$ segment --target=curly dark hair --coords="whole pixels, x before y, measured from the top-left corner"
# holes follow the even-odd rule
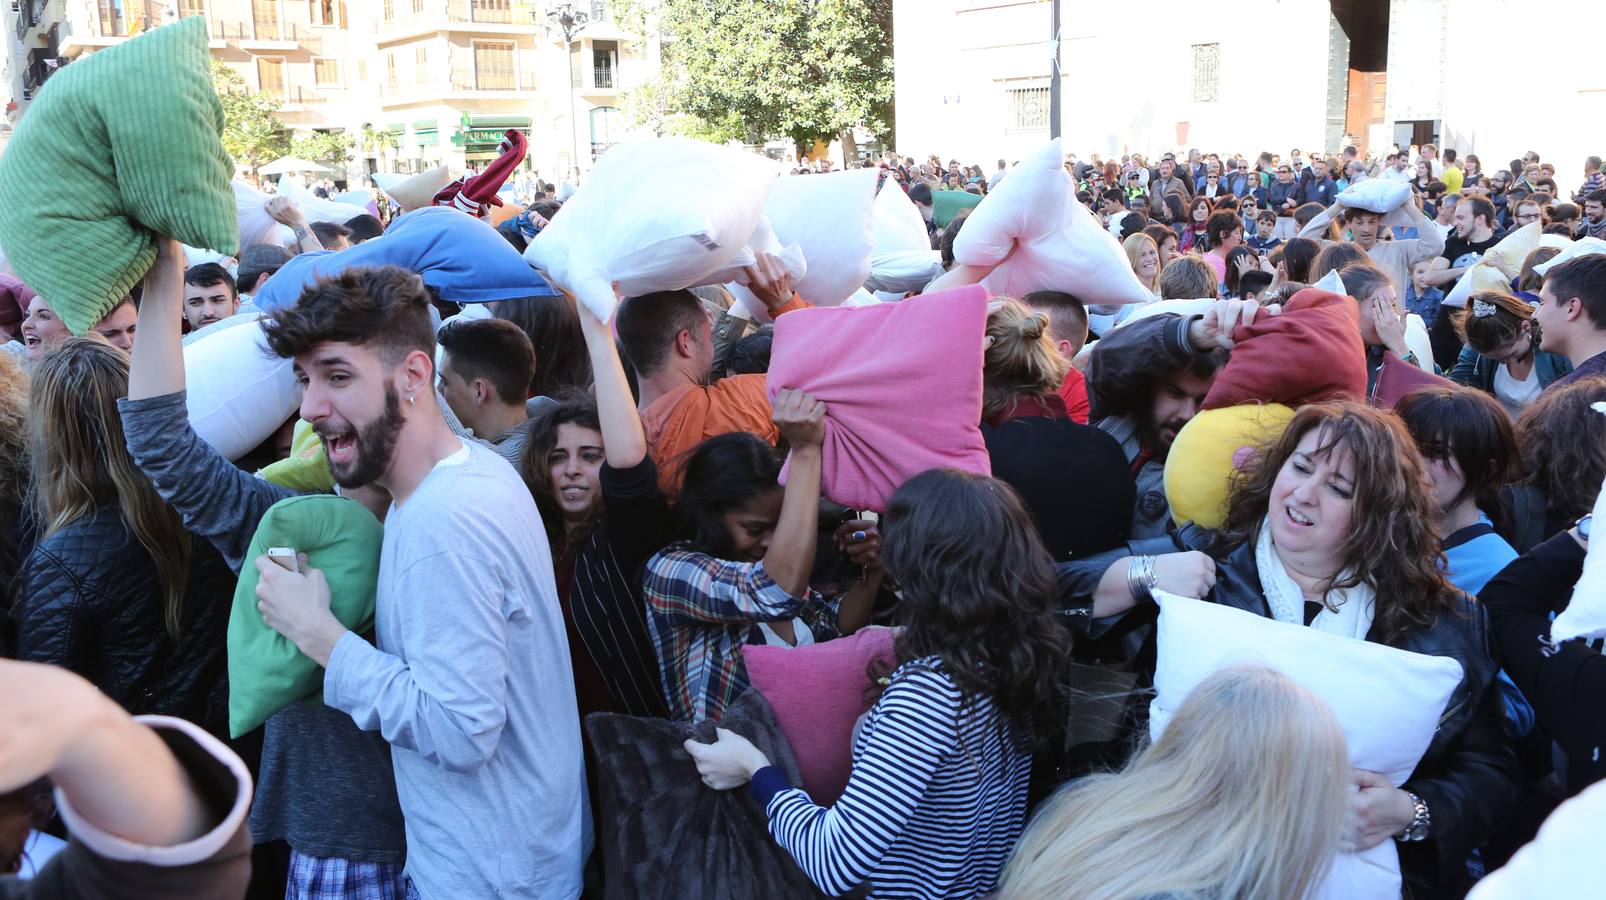
[[[1591,511],[1606,472],[1606,418],[1590,409],[1592,403],[1606,401],[1606,377],[1592,376],[1544,392],[1518,419],[1516,428],[1528,481],[1543,492],[1552,514],[1570,521]]]
[[[937,655],[967,702],[985,694],[1028,744],[1041,746],[1056,734],[1071,637],[1055,611],[1057,592],[1054,565],[1017,493],[1003,481],[949,469],[931,469],[908,480],[891,495],[884,518],[882,560],[901,597],[897,615],[903,629],[895,643],[898,662]]]
[[[1352,402],[1336,401],[1301,407],[1280,436],[1262,448],[1253,461],[1234,481],[1228,503],[1228,513],[1218,536],[1218,553],[1258,539],[1258,531],[1267,515],[1272,486],[1307,432],[1319,430],[1319,445],[1314,455],[1321,456],[1342,448],[1353,454],[1355,469],[1351,528],[1343,544],[1341,576],[1330,585],[1330,591],[1368,585],[1377,598],[1375,623],[1383,630],[1385,643],[1398,646],[1400,639],[1415,629],[1431,626],[1442,613],[1458,614],[1454,590],[1443,573],[1442,537],[1436,527],[1438,513],[1416,445],[1400,420],[1392,414]]]

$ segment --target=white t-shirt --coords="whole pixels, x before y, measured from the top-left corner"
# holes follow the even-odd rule
[[[1502,364],[1496,366],[1493,382],[1494,395],[1514,418],[1538,398],[1542,389],[1537,371],[1537,366],[1532,366],[1526,379],[1519,381],[1511,375],[1508,367]]]

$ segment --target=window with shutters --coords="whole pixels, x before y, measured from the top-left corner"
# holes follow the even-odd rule
[[[509,42],[474,42],[474,63],[476,88],[480,90],[514,90],[516,86],[514,63],[514,44]]]
[[[1220,44],[1197,44],[1192,46],[1192,63],[1193,81],[1192,98],[1194,102],[1214,102],[1218,100],[1219,88]]]
[[[414,80],[416,85],[422,85],[427,81],[428,65],[428,59],[427,48],[423,46],[415,47],[414,60]]]
[[[314,60],[314,66],[315,84],[322,86],[338,85],[341,81],[340,74],[340,61],[335,59],[326,59],[320,58]]]
[[[179,7],[179,17],[205,16],[205,4],[204,0],[180,0]]]
[[[285,62],[283,58],[259,57],[257,61],[257,67],[259,82],[259,90],[263,93],[269,94],[283,100],[285,96]]]
[[[255,38],[263,40],[278,40],[280,35],[279,26],[279,13],[277,0],[252,0],[253,19],[255,30]]]
[[[336,0],[309,0],[309,14],[311,24],[315,26],[338,26],[340,22],[339,8]]]

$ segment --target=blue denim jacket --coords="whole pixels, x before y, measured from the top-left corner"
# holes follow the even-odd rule
[[[1404,301],[1407,312],[1414,313],[1422,318],[1425,326],[1431,328],[1435,322],[1445,294],[1440,289],[1432,287],[1421,293],[1417,293],[1414,283],[1407,283]]]

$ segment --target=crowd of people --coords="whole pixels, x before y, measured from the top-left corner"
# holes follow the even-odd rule
[[[675,859],[698,872],[770,858],[801,872],[740,871],[743,895],[900,897],[1289,898],[1315,893],[1340,857],[1393,844],[1407,897],[1513,896],[1477,886],[1531,840],[1552,810],[1601,779],[1606,666],[1596,645],[1546,640],[1583,569],[1606,459],[1606,293],[1606,255],[1584,241],[1606,234],[1606,182],[1593,156],[1569,202],[1537,153],[1487,172],[1477,157],[1424,145],[1383,154],[1165,154],[1065,160],[1076,196],[1116,239],[1153,306],[1085,304],[1072,284],[989,300],[981,346],[981,407],[972,411],[992,475],[938,467],[907,477],[880,509],[847,509],[824,497],[828,402],[766,376],[779,338],[716,285],[625,296],[609,322],[566,290],[467,308],[444,300],[406,267],[355,267],[312,281],[292,304],[265,308],[257,297],[296,255],[359,248],[414,212],[313,223],[283,195],[267,206],[294,243],[244,246],[236,258],[194,263],[167,237],[138,289],[81,335],[17,277],[0,282],[0,849],[2,897],[535,898],[625,896],[639,841],[740,846],[739,859]],[[1149,712],[1162,595],[1200,599],[1289,625],[1457,662],[1461,676],[1404,783],[1350,765],[1345,726],[1314,691],[1266,665],[1234,664],[1204,679],[1151,742]],[[854,647],[880,632],[889,650],[873,664],[843,649],[866,698],[841,753],[852,767],[833,797],[810,789],[778,732],[751,727],[757,648]],[[1227,378],[1271,385],[1293,374],[1364,370],[1364,384],[1311,397],[1239,459],[1218,524],[1174,517],[1173,479],[1201,461],[1170,452]],[[300,407],[259,447],[232,460],[202,439],[188,417],[186,391],[221,374],[186,365],[186,347],[232,327],[259,329],[273,356],[293,362]],[[271,508],[306,495],[337,494],[383,524],[370,626],[341,621],[335,579],[309,557],[257,555],[252,541]],[[231,657],[240,578],[254,582],[254,615],[322,670],[322,691],[244,734],[230,734]],[[955,240],[979,202],[1013,171],[887,155],[879,191],[905,191],[947,268],[913,298],[980,281],[986,273],[954,262]],[[1509,284],[1445,305],[1459,280],[1510,232],[1531,224],[1573,243],[1536,248]],[[1251,359],[1246,338],[1314,306],[1333,311],[1348,332]],[[808,311],[781,259],[761,252],[743,279],[771,320]],[[529,203],[496,229],[521,252],[564,207],[552,185],[520,174]],[[1341,203],[1338,194],[1371,178],[1410,184],[1400,219]],[[291,485],[271,474],[307,437],[319,478]],[[710,825],[667,798],[727,798]],[[604,739],[597,723],[633,723],[640,745]],[[1411,314],[1432,336],[1432,360],[1406,341]],[[908,399],[931,411],[950,401],[914,385]],[[1402,363],[1425,382],[1388,396]],[[668,734],[673,747],[652,756],[645,736]]]

